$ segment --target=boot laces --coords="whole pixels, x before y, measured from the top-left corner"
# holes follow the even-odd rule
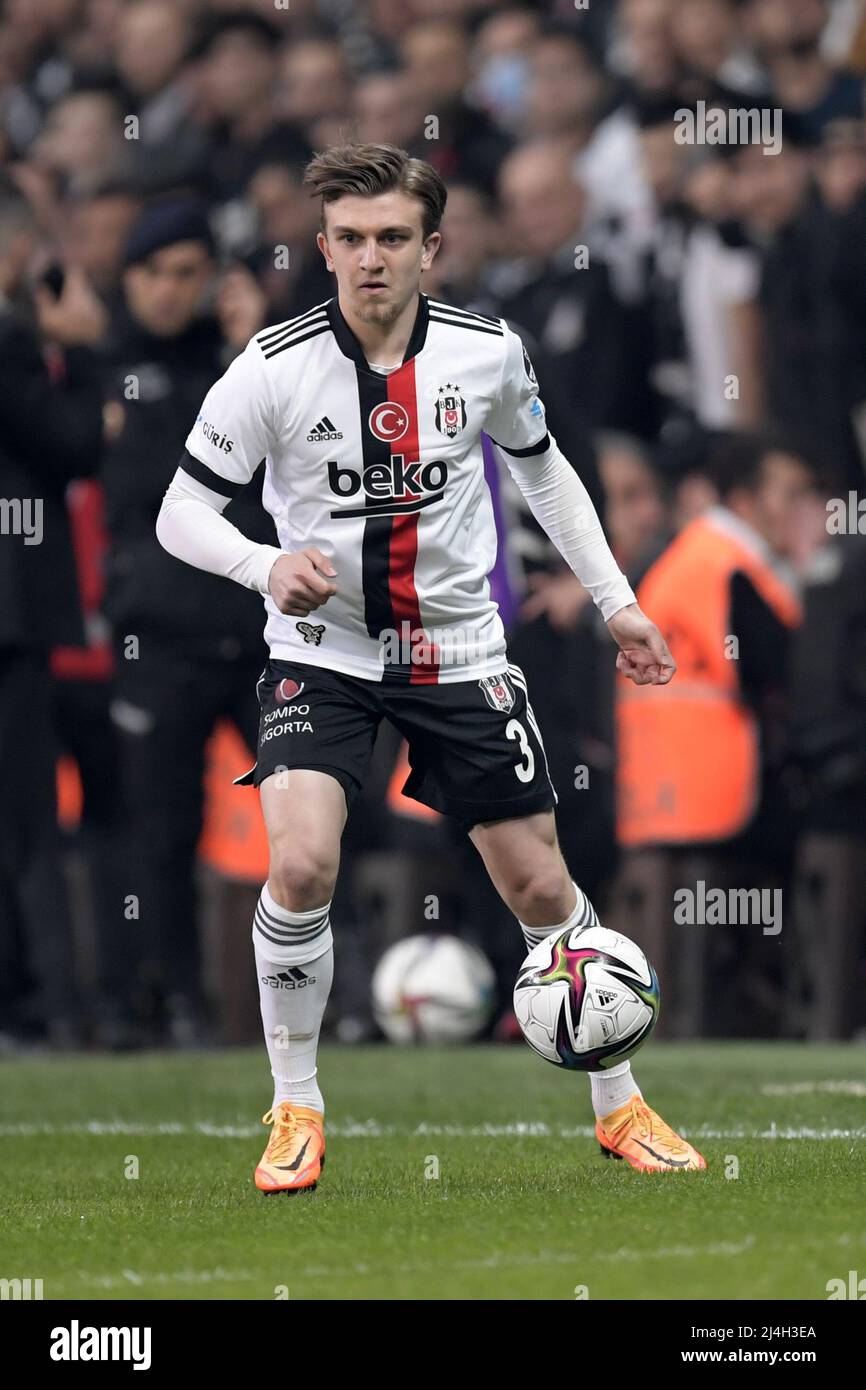
[[[268,1161],[274,1161],[287,1155],[294,1141],[301,1132],[301,1123],[293,1110],[285,1106],[270,1109],[262,1118],[264,1124],[273,1124],[273,1130],[268,1147]]]
[[[642,1098],[636,1097],[631,1100],[629,1121],[637,1126],[643,1136],[650,1140],[663,1140],[673,1152],[687,1153],[688,1146],[659,1115],[652,1111]]]

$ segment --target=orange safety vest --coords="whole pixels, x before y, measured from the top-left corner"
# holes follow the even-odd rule
[[[411,773],[411,767],[408,756],[408,744],[402,739],[397,755],[396,761],[390,777],[386,795],[386,803],[390,811],[394,814],[415,819],[436,821],[440,819],[439,813],[434,809],[403,793],[402,788]]]
[[[638,589],[638,601],[663,634],[679,667],[670,685],[636,687],[624,675],[617,678],[616,701],[617,753],[617,838],[622,847],[724,841],[743,830],[756,810],[760,783],[759,730],[755,715],[742,701],[730,633],[730,580],[734,571],[743,571],[783,624],[794,628],[802,615],[796,595],[761,555],[710,513],[698,517],[686,527],[651,568]]]

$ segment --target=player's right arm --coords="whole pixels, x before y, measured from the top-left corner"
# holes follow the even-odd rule
[[[331,580],[337,575],[327,558],[313,547],[287,554],[277,547],[251,541],[222,514],[229,502],[250,481],[260,461],[272,451],[277,429],[275,403],[265,376],[263,359],[257,343],[253,339],[209,391],[186,442],[184,455],[163,500],[156,527],[157,540],[170,554],[194,566],[232,579],[265,595],[270,594],[281,612],[306,617],[337,591]]]

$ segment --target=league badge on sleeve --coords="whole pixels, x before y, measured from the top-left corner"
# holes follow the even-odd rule
[[[530,359],[526,350],[525,346],[522,347],[523,357],[526,374],[528,379],[533,386],[537,387],[538,383],[536,375]]]
[[[449,382],[445,387],[439,389],[435,410],[436,428],[449,438],[453,438],[466,424],[466,413],[465,402],[457,386],[452,386]]]

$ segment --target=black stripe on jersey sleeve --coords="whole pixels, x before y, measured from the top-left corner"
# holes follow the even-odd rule
[[[222,496],[231,499],[238,495],[246,484],[240,482],[233,482],[224,478],[192,455],[185,449],[178,466],[193,479]]]
[[[312,338],[331,331],[330,323],[326,322],[320,325],[277,345],[269,350],[263,352],[263,356],[268,359]]]
[[[431,309],[429,319],[431,323],[442,323],[458,329],[477,332],[497,336],[504,336],[502,329],[458,319],[446,317]]]
[[[485,323],[495,326],[501,330],[501,323],[497,318],[474,311],[470,311],[429,298],[428,302],[431,311],[445,313],[469,320],[479,320]]]
[[[286,335],[309,324],[312,320],[325,315],[325,302],[304,314],[273,327],[266,329],[256,336],[257,343],[262,347],[271,346],[273,342]]]
[[[495,446],[511,456],[520,458],[525,457],[529,457],[545,453],[550,447],[550,437],[548,432],[538,443],[522,449],[517,449],[509,448],[501,444],[490,436],[491,441]]]

